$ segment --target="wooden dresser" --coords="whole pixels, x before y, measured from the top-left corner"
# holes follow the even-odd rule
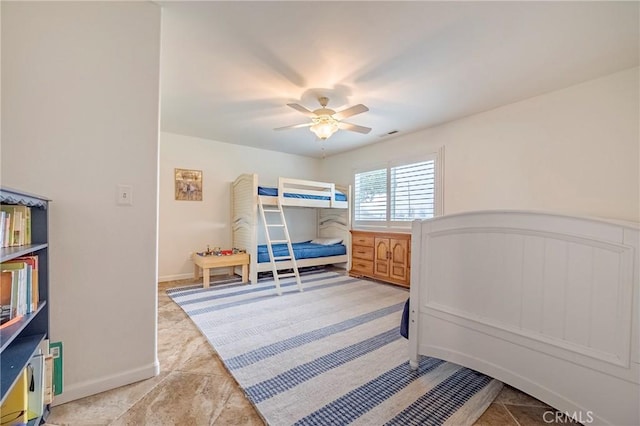
[[[349,272],[351,276],[363,276],[403,286],[409,288],[410,278],[410,258],[411,234],[399,233],[376,232],[352,230],[351,246],[351,268]]]

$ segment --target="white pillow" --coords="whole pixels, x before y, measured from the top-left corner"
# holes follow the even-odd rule
[[[344,240],[340,238],[316,238],[311,241],[311,243],[315,244],[326,245],[332,245],[341,243]]]

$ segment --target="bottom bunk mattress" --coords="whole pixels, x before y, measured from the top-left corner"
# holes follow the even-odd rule
[[[346,255],[347,252],[345,244],[333,244],[329,245],[319,244],[315,244],[308,241],[306,242],[293,243],[292,246],[296,259],[317,258],[342,255]],[[258,262],[259,263],[269,262],[270,260],[267,245],[259,245],[257,250]],[[274,244],[273,247],[274,256],[277,257],[290,255],[287,244]]]

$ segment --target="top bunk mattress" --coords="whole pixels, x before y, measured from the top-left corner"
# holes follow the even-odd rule
[[[330,200],[330,196],[324,196],[301,194],[285,192],[283,196],[286,198],[299,198],[303,199],[324,200]],[[258,195],[267,196],[278,197],[278,188],[265,187],[259,186],[258,189]],[[347,201],[347,196],[343,193],[339,191],[335,191],[335,201]]]
[[[309,241],[305,242],[293,243],[292,246],[296,259],[315,258],[333,256],[344,255],[347,253],[346,246],[342,243],[329,245],[315,244]],[[258,263],[269,262],[270,260],[267,245],[259,245],[257,251]],[[277,257],[289,255],[287,244],[274,244],[273,247],[274,256]]]

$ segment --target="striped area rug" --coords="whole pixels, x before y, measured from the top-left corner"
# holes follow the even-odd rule
[[[281,280],[283,295],[277,297],[273,280],[267,279],[253,285],[235,283],[216,285],[206,289],[194,286],[167,290],[168,295],[180,305],[204,334],[266,422],[271,425],[338,425],[349,424],[372,425],[472,425],[503,387],[500,382],[477,372],[434,358],[422,357],[418,370],[412,372],[408,365],[408,341],[400,336],[399,327],[403,306],[409,293],[401,288],[353,278],[334,272],[323,271],[303,276],[304,292],[298,292],[293,278]]]

